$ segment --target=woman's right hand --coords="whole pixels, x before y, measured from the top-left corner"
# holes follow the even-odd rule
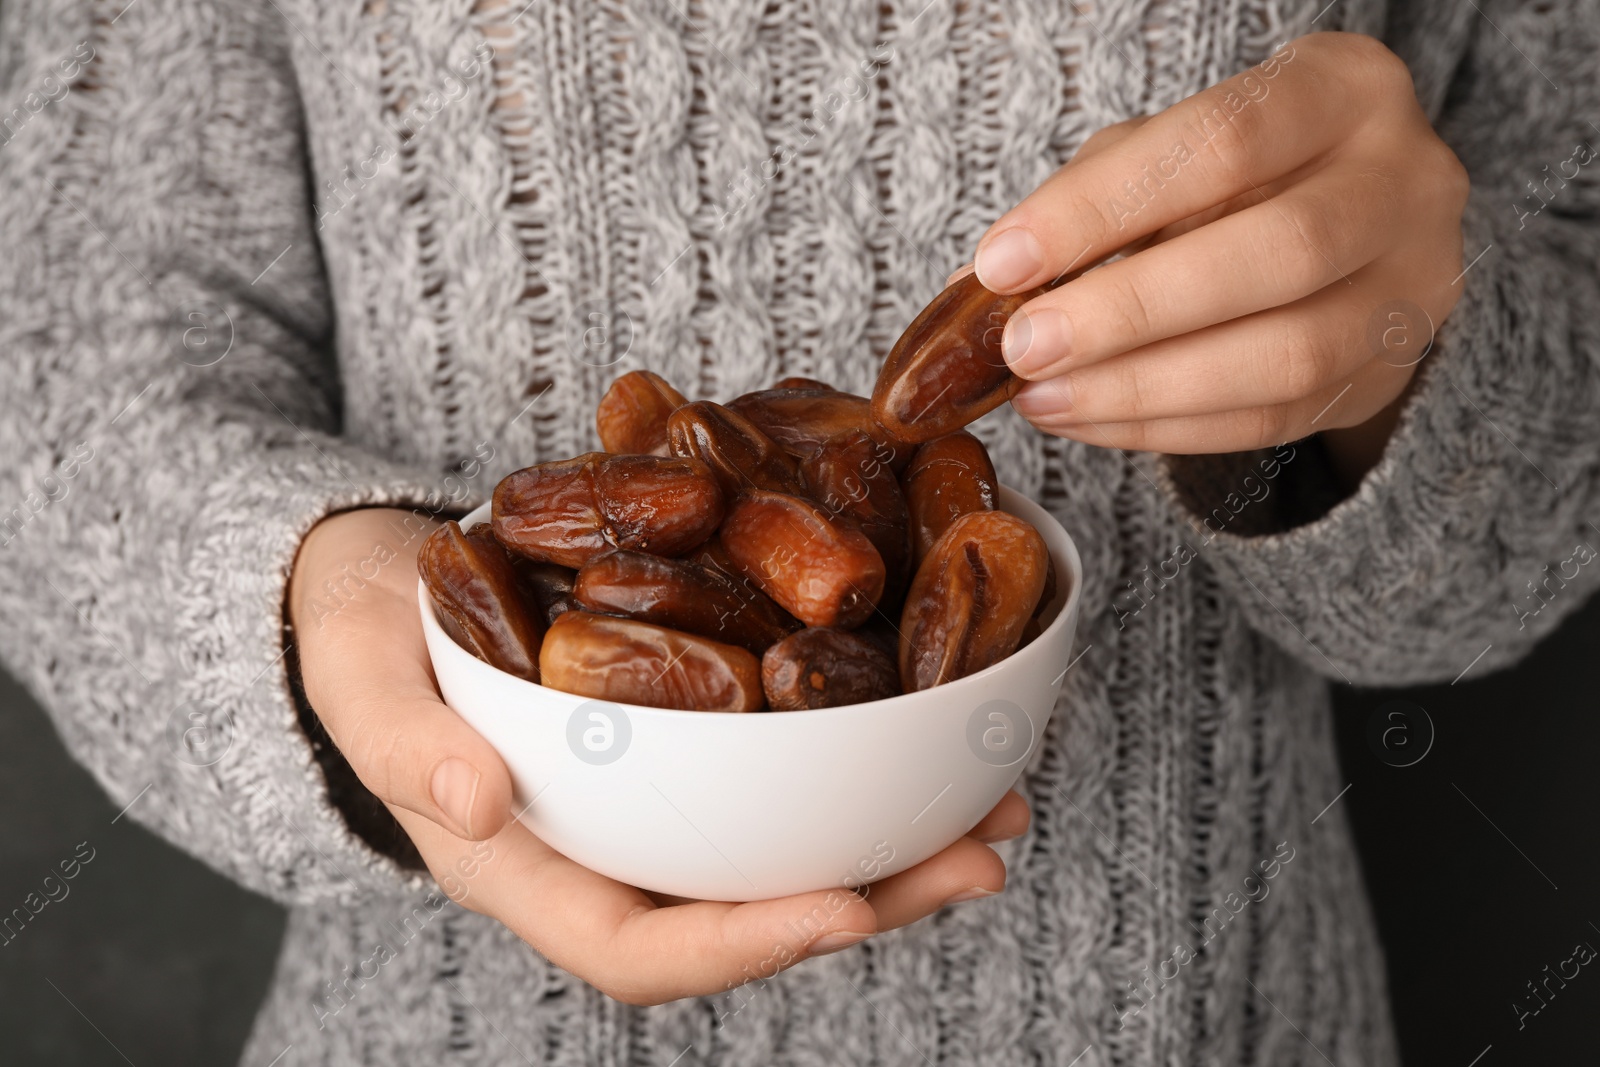
[[[512,786],[508,771],[494,749],[441,701],[432,672],[416,604],[417,553],[437,523],[408,511],[374,508],[335,514],[317,525],[303,542],[290,582],[289,603],[307,699],[362,782],[393,812],[431,870],[457,903],[500,921],[547,958],[615,999],[638,1005],[716,993],[921,918],[950,903],[990,895],[1005,885],[1005,866],[987,843],[1015,837],[1027,828],[1029,814],[1024,800],[1010,792],[970,834],[920,865],[871,885],[867,898],[843,887],[755,903],[669,902],[590,871],[545,845],[511,816]]]

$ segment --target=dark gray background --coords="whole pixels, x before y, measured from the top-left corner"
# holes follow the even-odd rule
[[[1542,1062],[1594,1062],[1600,966],[1587,967],[1519,1030],[1511,1002],[1529,998],[1524,985],[1568,957],[1579,940],[1600,947],[1600,855],[1594,845],[1600,719],[1595,715],[1600,603],[1597,599],[1515,671],[1402,693],[1344,690],[1339,693],[1340,748],[1350,789],[1337,803],[1356,828],[1388,951],[1397,1020],[1408,1065],[1490,1066]],[[68,759],[43,712],[11,681],[0,674],[0,914],[18,905],[83,840],[97,850],[62,902],[49,904],[0,954],[0,1061],[73,1067],[95,1065],[233,1064],[266,986],[284,921],[279,909],[226,881],[123,818],[82,770]],[[1399,696],[1425,708],[1437,733],[1427,756],[1413,766],[1395,768],[1382,760],[1366,736],[1372,716],[1386,717]],[[1324,1062],[1308,1049],[1303,1064]]]

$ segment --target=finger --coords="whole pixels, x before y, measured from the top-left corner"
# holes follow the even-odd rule
[[[1072,167],[1119,144],[1138,128],[1149,121],[1149,116],[1137,116],[1102,128],[1089,137],[1063,167]],[[975,270],[973,264],[968,262],[949,275],[945,283],[946,288]]]
[[[1402,203],[1393,175],[1358,159],[1319,171],[1279,195],[1088,273],[1027,303],[1006,325],[1002,350],[1013,371],[1025,379],[1043,379],[1169,338],[1289,303],[1350,277],[1394,244]]]
[[[865,887],[864,892],[876,915],[877,926],[880,931],[898,928],[919,920],[947,905],[961,903],[993,895],[1005,888],[1006,866],[993,849],[969,837],[964,837],[921,864]]]
[[[1388,104],[1404,79],[1410,92],[1405,66],[1377,42],[1357,43],[1355,35],[1317,35],[1292,44],[1262,64],[1195,95],[1157,115],[1114,148],[1070,169],[1062,169],[992,226],[979,245],[976,261],[978,276],[990,290],[1009,293],[1044,284],[1076,262],[1090,262],[1138,238],[1267,183],[1342,142],[1377,101]],[[1341,68],[1358,60],[1373,74],[1351,79]],[[1328,92],[1329,82],[1338,80],[1348,91]]]
[[[1010,790],[984,818],[965,835],[981,843],[990,844],[1014,838],[1026,832],[1031,820],[1031,813],[1026,801],[1014,790]]]
[[[493,857],[478,864],[461,902],[504,923],[552,962],[589,982],[611,997],[632,1004],[653,1004],[684,997],[717,993],[759,977],[767,977],[802,960],[853,944],[877,931],[875,911],[855,893],[842,888],[747,904],[699,902],[657,909],[643,893],[584,868],[551,849],[518,823],[512,823],[488,843]],[[413,815],[396,812],[437,878],[472,848]]]
[[[1318,393],[1376,357],[1365,330],[1373,309],[1383,303],[1369,293],[1386,290],[1359,273],[1349,286],[1337,283],[1284,307],[1258,313],[1148,345],[1088,366],[1025,385],[1012,400],[1015,411],[1049,431],[1076,423],[1132,422],[1210,414],[1292,402]]]
[[[364,785],[385,802],[416,812],[463,838],[480,839],[497,833],[509,817],[512,787],[509,774],[495,749],[441,700],[435,687],[414,595],[394,595],[373,586],[329,624],[329,633],[301,639],[301,662],[311,702],[326,729]]]
[[[1264,183],[1241,194],[1172,223],[1166,225],[1142,240],[1151,245],[1170,240],[1251,206],[1261,203],[1301,180],[1315,168],[1311,165],[1305,165],[1270,183]]]
[[[1292,403],[1179,418],[1117,423],[1086,422],[1042,429],[1054,435],[1101,447],[1172,454],[1215,454],[1278,446],[1325,429],[1357,425],[1379,412],[1404,389],[1410,372],[1375,362],[1364,366],[1348,380]]]

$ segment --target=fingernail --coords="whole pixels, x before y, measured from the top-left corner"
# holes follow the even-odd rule
[[[431,779],[430,788],[433,800],[447,820],[454,824],[452,829],[459,837],[470,838],[473,803],[482,776],[472,765],[461,759],[452,757],[441,763],[436,769]]]
[[[995,895],[995,891],[975,886],[945,900],[942,906],[946,906],[981,899]]]
[[[972,273],[974,269],[972,264],[968,263],[947,276],[946,283],[946,287],[952,285],[966,275]]]
[[[1065,314],[1055,308],[1043,308],[1030,312],[1019,312],[1010,318],[1005,328],[1002,340],[1002,354],[1014,373],[1026,377],[1060,360],[1069,354],[1072,330],[1070,321]]]
[[[1049,415],[1065,415],[1074,410],[1072,386],[1063,378],[1057,378],[1044,382],[1034,383],[1024,387],[1012,400],[1012,406],[1017,413],[1025,418],[1032,418]]]
[[[983,844],[995,844],[1015,839],[1019,834],[1006,832],[977,838],[978,841]]]
[[[1021,288],[1039,274],[1044,265],[1043,250],[1038,240],[1031,231],[1023,227],[1012,227],[990,238],[979,248],[975,262],[980,282],[991,291],[1006,292]]]
[[[868,933],[839,931],[822,936],[812,943],[808,950],[808,957],[814,957],[835,953],[856,944],[870,936]]]

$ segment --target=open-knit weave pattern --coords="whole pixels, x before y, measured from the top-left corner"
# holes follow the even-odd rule
[[[288,692],[280,627],[283,583],[302,535],[330,511],[366,504],[468,506],[513,467],[593,447],[590,413],[605,382],[627,368],[650,367],[695,396],[723,397],[797,373],[865,391],[887,346],[986,228],[1102,125],[1165,106],[1260,59],[1317,20],[1322,0],[768,0],[389,0],[320,5],[307,0],[7,0],[0,8],[0,98],[11,111],[1,148],[0,651],[127,815],[293,911],[276,983],[246,1056],[248,1063],[849,1064],[1391,1064],[1381,964],[1340,808],[1318,815],[1340,792],[1322,675],[1366,683],[1450,677],[1491,641],[1480,670],[1509,662],[1578,602],[1562,598],[1519,631],[1508,607],[1547,561],[1568,555],[1596,501],[1596,184],[1572,182],[1565,207],[1520,230],[1510,209],[1539,162],[1565,159],[1597,105],[1592,19],[1549,4],[1465,3],[1418,0],[1386,17],[1379,0],[1342,0],[1316,24],[1383,34],[1414,67],[1420,96],[1475,176],[1467,254],[1486,247],[1381,466],[1331,512],[1284,507],[1320,481],[1316,446],[1298,444],[1269,497],[1212,540],[1201,525],[1260,456],[1159,461],[1045,439],[1004,411],[979,424],[1006,482],[1044,501],[1080,540],[1086,567],[1082,644],[1048,737],[1021,784],[1035,815],[1029,834],[1007,846],[1008,889],[734,994],[639,1010],[619,1006],[542,960],[496,923],[456,908],[417,912],[427,886],[352,833],[329,797]],[[231,747],[204,767],[175,758],[194,706],[234,723]],[[1198,553],[1135,614],[1125,598],[1183,542]],[[1259,903],[1224,905],[1281,846],[1294,850]],[[1135,991],[1183,945],[1196,951],[1153,997]],[[77,54],[67,91],[44,78]],[[489,456],[474,479],[450,472]]]

